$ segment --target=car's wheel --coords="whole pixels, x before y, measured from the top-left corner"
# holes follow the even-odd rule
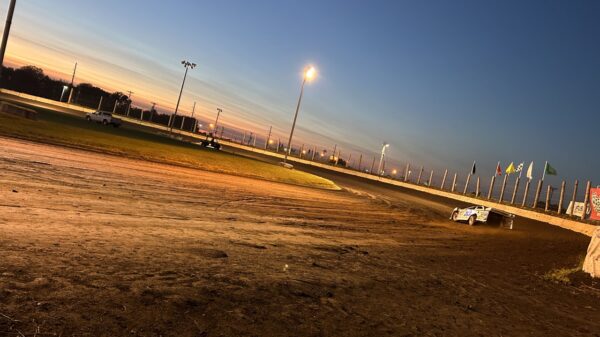
[[[91,121],[91,117],[90,116],[86,116],[86,118],[84,118],[88,121]]]
[[[452,221],[456,222],[458,217],[458,212],[456,211],[454,212],[453,212],[451,217]]]
[[[215,144],[214,147],[216,150],[220,150],[221,146],[220,144]]]
[[[468,223],[470,226],[474,226],[476,222],[476,215],[471,215],[468,219]]]
[[[109,124],[108,123],[108,122],[105,118],[103,121],[102,119],[102,124],[105,125]]]

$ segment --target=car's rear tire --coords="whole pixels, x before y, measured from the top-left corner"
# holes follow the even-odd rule
[[[471,215],[468,219],[468,223],[470,226],[474,226],[476,223],[476,215]]]
[[[108,122],[105,118],[103,121],[102,119],[102,124],[106,126],[108,123]]]
[[[458,214],[458,212],[456,211],[454,212],[453,212],[451,217],[452,221],[457,222]]]
[[[91,117],[90,116],[87,116],[85,117],[86,121],[89,121],[87,122],[91,121]]]

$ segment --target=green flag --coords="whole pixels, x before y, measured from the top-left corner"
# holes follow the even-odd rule
[[[554,168],[548,163],[546,163],[545,172],[545,174],[550,175],[557,175],[557,170]]]

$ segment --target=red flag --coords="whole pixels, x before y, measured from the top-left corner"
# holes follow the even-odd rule
[[[496,175],[498,176],[502,176],[502,169],[500,165],[500,162],[498,162],[496,170]]]

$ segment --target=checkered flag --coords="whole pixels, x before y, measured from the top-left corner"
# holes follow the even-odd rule
[[[524,162],[520,163],[517,167],[515,172],[519,172],[519,179],[521,178],[523,171],[524,166]]]

